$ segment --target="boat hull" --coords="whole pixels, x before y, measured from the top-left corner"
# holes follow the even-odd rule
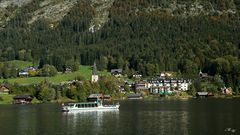
[[[119,105],[115,105],[117,106],[105,106],[107,107],[103,106],[99,107],[83,108],[79,108],[75,107],[70,108],[68,107],[64,107],[62,108],[62,112],[76,112],[91,111],[114,111],[119,110]]]

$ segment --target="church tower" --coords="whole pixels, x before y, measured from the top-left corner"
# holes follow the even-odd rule
[[[99,77],[97,73],[97,69],[95,61],[94,63],[92,72],[91,81],[93,83],[98,81]]]

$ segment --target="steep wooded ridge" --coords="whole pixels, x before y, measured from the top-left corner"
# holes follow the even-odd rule
[[[239,0],[230,0],[228,1],[224,0],[216,1],[212,0],[208,1],[208,0],[203,1],[193,0],[168,0],[170,1],[162,0],[152,0],[146,1],[134,0],[131,2],[125,2],[131,5],[126,6],[129,14],[134,13],[138,15],[142,13],[155,14],[170,16],[177,16],[186,17],[204,15],[208,16],[217,15],[236,15],[238,12]],[[50,23],[52,28],[54,25],[54,23],[61,21],[63,17],[67,15],[70,10],[78,3],[84,2],[84,0],[40,0],[36,1],[30,0],[2,0],[0,3],[0,27],[3,27],[8,24],[9,21],[18,15],[19,12],[21,12],[21,8],[25,8],[26,5],[30,6],[34,3],[37,7],[33,10],[31,10],[28,14],[30,18],[28,18],[28,24],[31,24],[38,20],[43,19],[47,20]],[[108,19],[109,14],[108,10],[112,7],[114,0],[90,0],[90,6],[94,8],[95,12],[89,29],[93,32],[95,31],[94,29],[98,30]]]
[[[221,74],[228,86],[240,87],[240,63],[239,59],[240,55],[240,20],[239,16],[240,6],[240,0],[0,0],[0,60],[3,61],[17,59],[34,61],[35,65],[47,63],[54,65],[60,71],[66,62],[71,60],[78,61],[82,64],[91,65],[96,60],[99,64],[99,69],[123,68],[125,73],[130,75],[137,71],[145,75],[153,75],[159,73],[159,71],[175,71],[184,74],[191,75],[195,75],[201,70],[212,75]]]

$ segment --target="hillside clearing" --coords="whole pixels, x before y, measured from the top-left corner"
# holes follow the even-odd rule
[[[32,77],[16,78],[4,79],[0,79],[0,82],[6,81],[12,84],[15,83],[24,85],[31,84],[37,84],[42,81],[46,79],[51,82],[55,84],[56,84],[60,83],[64,81],[73,80],[77,77],[79,76],[83,76],[86,80],[90,80],[92,72],[91,66],[85,66],[81,65],[78,71],[70,73],[63,73],[59,72],[58,75],[57,75],[53,77]],[[99,72],[100,75],[108,75],[110,74],[106,71],[102,71],[104,72]]]

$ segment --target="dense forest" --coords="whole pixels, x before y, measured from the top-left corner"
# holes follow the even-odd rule
[[[91,1],[85,0],[80,0],[60,22],[54,22],[54,27],[50,27],[51,23],[47,20],[41,19],[30,25],[27,23],[30,18],[30,13],[39,7],[39,1],[32,2],[19,9],[16,16],[8,22],[6,26],[0,29],[0,61],[19,60],[33,61],[34,66],[42,66],[46,64],[54,65],[58,71],[62,71],[64,66],[68,63],[73,61],[85,65],[92,65],[94,61],[97,61],[99,70],[117,68],[123,68],[125,73],[129,75],[133,74],[137,72],[147,76],[155,75],[162,71],[174,71],[186,76],[194,77],[201,70],[211,75],[221,75],[226,85],[231,87],[235,90],[240,89],[240,23],[239,16],[240,0],[215,0],[205,1],[211,3],[211,7],[219,11],[224,11],[235,6],[236,13],[232,14],[228,13],[217,14],[215,13],[192,15],[183,16],[183,11],[179,10],[169,13],[168,10],[161,10],[147,9],[150,7],[163,7],[167,5],[166,0],[119,0],[115,1],[109,10],[108,21],[98,30],[94,32],[89,31],[89,27],[91,22],[91,18],[96,14],[96,10],[91,6]],[[178,0],[179,3],[184,2],[190,2],[194,0]]]

